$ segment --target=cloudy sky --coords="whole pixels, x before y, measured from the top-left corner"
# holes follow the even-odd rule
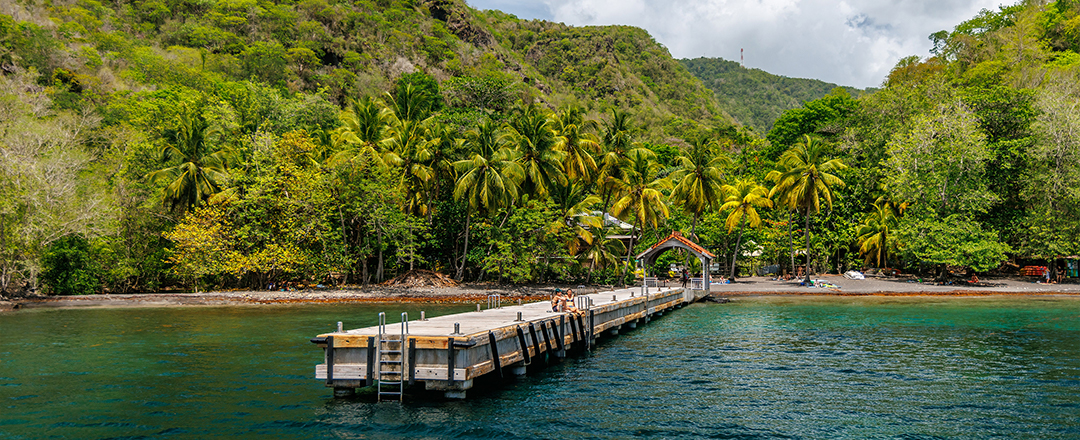
[[[814,78],[843,85],[862,87],[879,86],[889,71],[899,59],[911,55],[927,56],[931,46],[928,35],[940,30],[952,30],[955,25],[972,17],[984,8],[996,10],[999,4],[1011,4],[1015,1],[984,0],[614,0],[466,0],[477,9],[498,9],[526,19],[536,18],[576,25],[626,24],[644,28],[676,58],[719,57],[738,62],[741,48],[745,50],[745,66],[789,77]]]

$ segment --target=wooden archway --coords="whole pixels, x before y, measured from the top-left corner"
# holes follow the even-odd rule
[[[635,257],[642,264],[647,276],[648,267],[655,263],[656,258],[664,252],[673,248],[681,248],[687,250],[701,261],[702,265],[702,275],[703,287],[706,292],[709,292],[711,281],[709,269],[712,260],[716,259],[716,256],[704,248],[685,237],[678,231],[673,231],[668,237],[658,242],[642,253]]]

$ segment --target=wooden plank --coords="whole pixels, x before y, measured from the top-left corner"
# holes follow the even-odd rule
[[[474,379],[491,372],[495,370],[495,363],[490,359],[480,363],[466,368],[466,380]],[[519,352],[509,354],[498,357],[500,365],[507,365],[522,361],[523,359]]]
[[[408,348],[407,366],[409,370],[408,379],[409,385],[415,385],[415,369],[411,367],[415,364],[416,356],[416,340],[410,337]]]
[[[334,365],[333,372],[333,379],[328,380],[328,384],[333,380],[361,379],[365,379],[366,364],[344,364],[340,363]],[[317,364],[315,370],[315,375],[316,379],[327,380],[327,364]]]
[[[334,377],[334,358],[335,350],[334,337],[330,335],[327,339],[327,347],[325,350],[325,357],[326,365],[325,378],[328,385],[331,385]]]
[[[538,356],[542,351],[543,347],[539,340],[534,326],[532,322],[528,324],[529,326],[529,331],[531,339],[533,342],[532,346],[536,349],[532,356]]]
[[[374,386],[374,374],[375,352],[375,336],[370,336],[365,339],[367,339],[367,369],[366,380],[367,378],[366,386]]]
[[[413,368],[415,376],[418,380],[447,380],[448,375],[448,371],[445,365],[440,365],[422,364]],[[454,369],[454,381],[465,381],[467,376],[465,369]]]
[[[499,378],[503,378],[503,373],[501,367],[500,357],[498,349],[498,344],[496,340],[493,332],[489,332],[488,335],[490,351],[491,351],[492,359],[494,362],[493,370],[498,374]]]
[[[318,337],[327,337],[328,339],[332,337],[334,341],[334,346],[337,348],[364,348],[367,346],[366,335],[347,335],[339,333],[330,333],[332,334],[320,335]]]
[[[546,321],[540,321],[540,330],[545,341],[546,347],[546,351],[552,351],[551,339],[549,336],[548,330],[546,325]]]
[[[518,326],[516,331],[518,338],[517,337],[519,350],[523,355],[524,359],[523,360],[525,364],[530,364],[532,355],[531,355],[529,346],[522,328]]]
[[[456,348],[454,344],[454,337],[449,337],[447,345],[447,371],[446,376],[452,385],[456,378],[456,374],[452,373],[452,372],[456,371],[455,367],[456,357]]]

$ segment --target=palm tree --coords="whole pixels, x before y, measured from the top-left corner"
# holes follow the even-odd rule
[[[431,113],[431,104],[429,98],[411,84],[406,84],[405,87],[397,89],[395,93],[386,92],[384,96],[388,107],[394,117],[400,121],[420,121],[426,119]]]
[[[559,216],[549,227],[550,232],[555,234],[568,227],[573,233],[567,244],[570,253],[576,255],[585,243],[592,243],[592,230],[603,227],[603,223],[599,216],[592,215],[592,207],[601,201],[599,197],[588,192],[584,184],[573,182],[565,186],[556,186],[551,195]]]
[[[822,198],[831,210],[833,197],[833,188],[844,187],[844,182],[833,173],[848,167],[839,159],[827,159],[825,155],[827,151],[826,145],[816,141],[804,134],[804,143],[793,146],[781,156],[780,161],[786,169],[780,177],[773,191],[782,195],[780,200],[783,205],[802,210],[806,215],[806,223],[804,232],[806,247],[806,275],[804,281],[809,283],[810,254],[809,233],[810,217],[820,211]]]
[[[442,192],[441,182],[455,181],[452,158],[461,158],[465,149],[465,140],[459,137],[456,129],[445,123],[432,121],[429,130],[430,141],[429,145],[431,156],[427,165],[434,171],[433,184],[431,199],[435,200],[439,199]],[[429,209],[429,221],[431,211]]]
[[[327,164],[334,165],[350,160],[370,160],[380,166],[386,166],[385,158],[379,150],[377,144],[385,137],[390,120],[393,115],[392,111],[371,97],[364,97],[361,101],[350,100],[348,108],[339,113],[339,119],[343,124],[331,133],[331,144],[336,151],[330,158]]]
[[[777,163],[774,169],[769,171],[765,178],[774,184],[772,189],[770,190],[769,197],[775,201],[774,205],[782,207],[786,210],[788,219],[787,218],[789,245],[789,250],[788,255],[790,259],[790,268],[793,274],[795,269],[794,254],[794,238],[793,234],[794,216],[796,212],[796,208],[788,205],[783,202],[787,196],[785,188],[781,188],[779,184],[784,174],[789,169],[782,163]]]
[[[671,176],[674,181],[678,182],[672,192],[672,198],[681,202],[684,211],[693,216],[691,235],[696,239],[696,226],[701,215],[705,212],[714,208],[718,203],[723,194],[721,187],[723,176],[722,168],[730,166],[731,162],[726,155],[717,152],[718,144],[703,137],[693,140],[690,148],[682,155],[676,158],[678,168]]]
[[[747,222],[751,228],[756,228],[761,224],[761,219],[755,208],[761,208],[772,207],[772,202],[768,197],[768,189],[749,179],[737,179],[734,185],[724,185],[723,189],[727,196],[724,204],[720,207],[720,211],[733,210],[727,217],[726,224],[729,234],[738,225],[739,231],[732,260],[730,278],[734,279],[736,275],[736,263],[742,236]]]
[[[556,148],[565,153],[564,168],[566,177],[572,181],[578,180],[591,181],[597,170],[596,162],[592,155],[599,152],[600,146],[598,139],[588,131],[596,128],[597,124],[594,120],[584,118],[584,111],[578,106],[566,106],[554,116],[554,127],[557,133],[556,142]]]
[[[619,239],[607,237],[607,228],[590,226],[587,234],[581,237],[580,241],[571,248],[571,254],[576,255],[579,261],[588,262],[589,268],[586,283],[591,283],[591,277],[596,269],[604,269],[618,264],[620,255],[626,252],[624,243]]]
[[[618,179],[609,176],[607,179],[614,193],[620,196],[612,206],[612,214],[623,220],[632,219],[636,221],[627,252],[626,261],[629,262],[639,227],[643,230],[646,225],[651,225],[655,229],[660,219],[667,219],[669,212],[662,190],[671,188],[670,180],[666,178],[658,178],[657,174],[661,169],[661,165],[655,161],[655,153],[646,148],[638,148],[627,152],[627,166],[620,171],[622,178]]]
[[[876,258],[876,265],[881,269],[883,260],[887,266],[888,250],[894,246],[892,232],[898,222],[898,217],[892,207],[883,203],[875,203],[873,212],[869,213],[857,230],[857,241],[860,253],[865,257],[865,263],[869,264],[871,260]]]
[[[603,123],[601,139],[602,153],[596,159],[599,167],[595,181],[599,188],[599,192],[602,198],[602,209],[605,213],[609,210],[611,199],[614,195],[610,179],[622,179],[622,169],[627,166],[627,153],[633,148],[631,120],[629,113],[613,108],[611,118]]]
[[[550,120],[535,104],[516,109],[508,124],[509,130],[504,139],[518,151],[518,160],[525,172],[525,180],[522,184],[525,193],[535,195],[540,198],[547,196],[553,184],[564,185],[566,180],[562,165],[566,154],[556,148],[556,137]]]
[[[378,143],[385,152],[386,163],[397,168],[399,187],[405,195],[404,210],[417,215],[426,216],[429,208],[430,192],[429,185],[433,179],[435,172],[429,164],[433,156],[426,126],[423,122],[408,120],[394,121],[388,132],[389,136]]]
[[[599,159],[600,171],[598,178],[602,180],[608,177],[619,178],[621,169],[625,164],[627,154],[632,148],[631,123],[629,113],[614,109],[610,120],[604,122],[601,143],[604,151]]]
[[[181,106],[177,119],[177,125],[163,133],[166,143],[160,153],[161,164],[180,163],[148,174],[147,178],[154,182],[167,182],[163,195],[163,202],[169,204],[171,209],[179,207],[186,209],[196,206],[221,190],[221,185],[228,176],[228,169],[234,158],[234,153],[227,148],[216,148],[208,144],[208,124],[197,108],[192,108],[185,104]]]
[[[456,279],[463,279],[469,240],[469,229],[472,212],[492,213],[513,204],[517,199],[520,191],[519,186],[524,177],[524,171],[517,162],[516,152],[500,143],[496,125],[488,121],[466,134],[466,144],[474,150],[469,158],[454,162],[453,167],[459,174],[453,195],[456,200],[465,200],[467,204],[464,251],[461,262],[457,268]]]

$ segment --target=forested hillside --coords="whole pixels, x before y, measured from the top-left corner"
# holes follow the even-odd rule
[[[46,279],[54,291],[151,290],[209,275],[215,283],[257,285],[268,280],[330,272],[352,274],[350,282],[369,280],[367,259],[377,280],[383,278],[383,252],[394,256],[390,271],[402,268],[400,235],[415,232],[387,206],[408,206],[408,213],[425,215],[423,240],[409,245],[425,250],[424,267],[460,260],[465,231],[438,223],[440,219],[460,224],[463,207],[453,200],[454,162],[468,158],[472,147],[461,144],[467,133],[486,124],[497,128],[501,146],[504,124],[522,111],[543,118],[557,107],[588,121],[579,134],[586,140],[597,134],[596,118],[607,118],[625,142],[649,141],[660,147],[711,132],[744,139],[701,84],[643,30],[624,26],[575,28],[550,22],[521,20],[497,11],[476,11],[457,0],[353,1],[21,1],[0,0],[0,145],[4,150],[0,171],[0,291],[20,290]],[[292,230],[311,223],[245,225],[228,247],[237,251],[221,266],[185,269],[177,222],[215,196],[234,208],[297,207],[255,190],[258,185],[286,185],[266,174],[287,143],[324,166],[303,175],[303,197],[331,197],[333,202],[317,206],[343,214],[343,203],[353,207],[353,222],[376,222],[399,232],[337,222],[317,232]],[[412,177],[364,172],[364,179],[383,179],[362,190],[341,176],[359,145],[386,145],[397,134],[391,168],[411,167]],[[544,124],[531,134],[550,137],[537,153],[550,163],[555,132]],[[94,264],[84,276],[62,265]],[[312,218],[294,213],[274,220],[293,222]],[[366,123],[370,133],[350,132]],[[391,129],[390,122],[416,124]],[[264,191],[298,191],[274,186]],[[376,211],[392,217],[372,219]],[[357,192],[341,192],[342,184]]]
[[[784,111],[800,107],[805,102],[820,98],[840,86],[815,79],[792,78],[771,74],[759,69],[748,69],[735,62],[722,59],[701,57],[694,59],[681,59],[680,63],[712,90],[720,104],[720,107],[742,124],[752,127],[759,133],[767,133],[772,127],[774,122]],[[857,96],[864,92],[851,87],[842,87],[850,94]]]
[[[623,26],[578,28],[471,9],[456,1],[136,1],[0,1],[0,288],[6,294],[34,289],[57,294],[146,291],[168,288],[265,288],[285,282],[365,284],[413,269],[432,269],[469,281],[619,283],[632,277],[632,255],[673,230],[681,230],[721,256],[734,274],[747,272],[746,258],[794,270],[796,255],[817,272],[885,265],[947,277],[949,270],[992,271],[1008,258],[1043,258],[1080,253],[1080,80],[1080,12],[1073,3],[1031,4],[986,11],[950,32],[937,33],[934,56],[904,58],[876,92],[856,97],[840,88],[782,114],[764,139],[733,124],[703,85],[642,30]],[[637,228],[618,230],[596,213],[607,212]],[[684,258],[668,252],[651,271]]]

